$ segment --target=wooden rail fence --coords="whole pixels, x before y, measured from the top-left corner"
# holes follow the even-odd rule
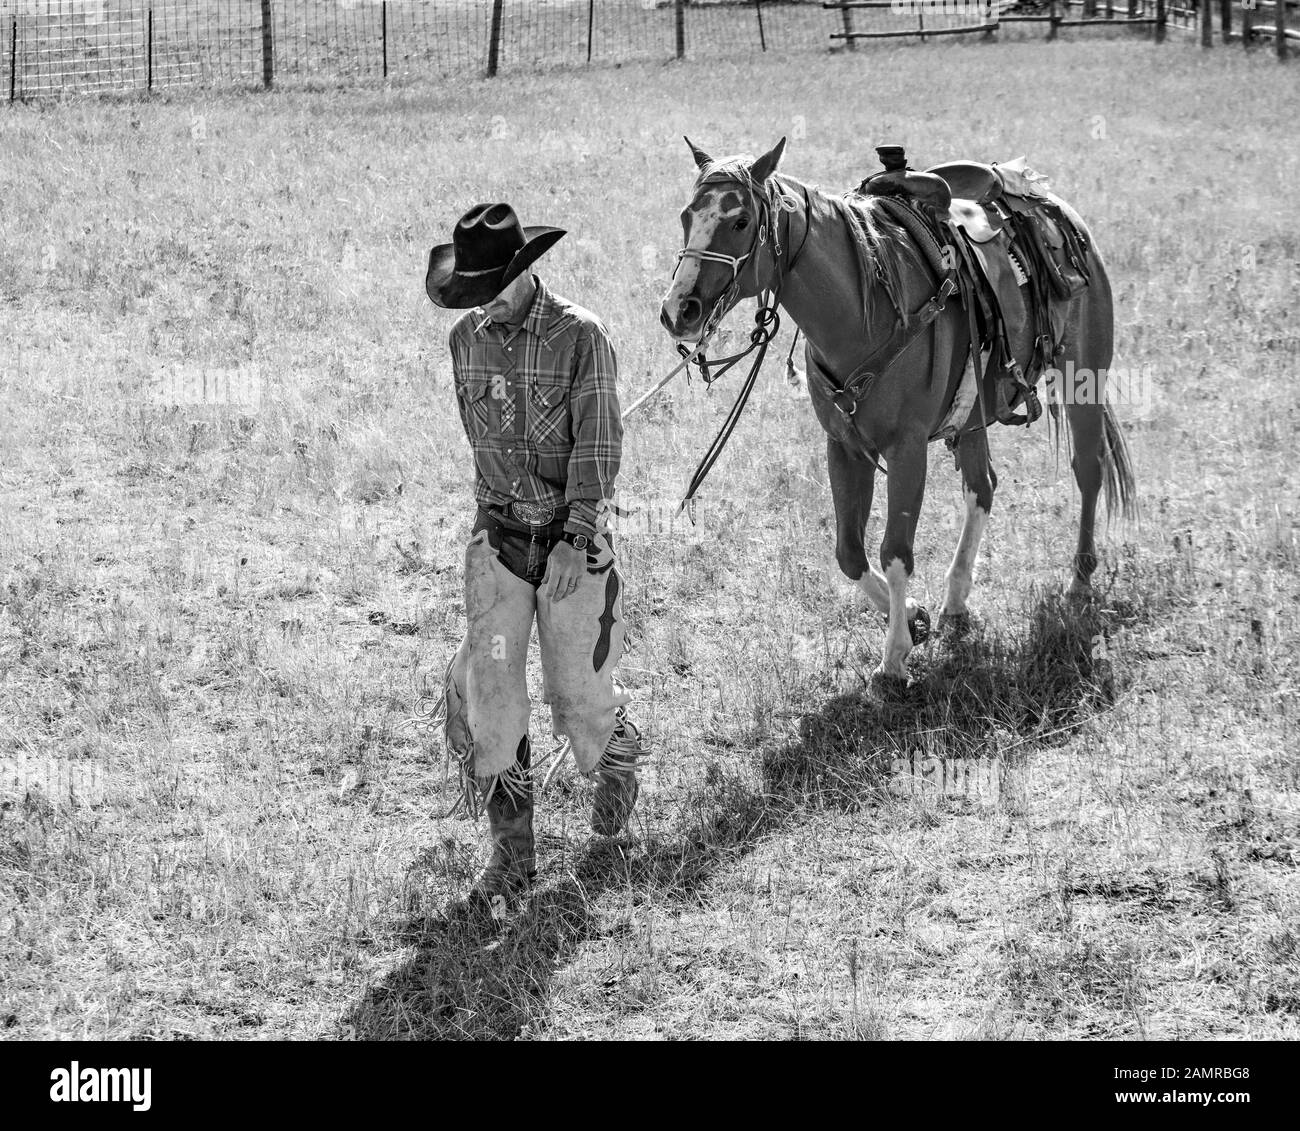
[[[1285,60],[1300,32],[1295,19],[1300,0],[1037,0],[933,0],[584,0],[553,4],[532,0],[133,0],[74,4],[64,0],[0,0],[0,100],[14,101],[53,95],[159,89],[194,83],[272,87],[283,82],[356,80],[420,74],[432,77],[500,72],[521,67],[716,56],[754,51],[841,48],[854,51],[863,40],[971,35],[993,36],[1002,25],[1043,24],[1050,40],[1064,28],[1108,27],[1151,28],[1158,43],[1171,31],[1197,35],[1202,47],[1239,42],[1248,51],[1272,41],[1277,59]]]

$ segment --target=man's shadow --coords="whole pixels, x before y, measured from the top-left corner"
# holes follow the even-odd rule
[[[593,938],[625,934],[632,929],[624,916],[598,915],[598,896],[616,890],[629,893],[630,903],[693,901],[721,864],[748,850],[765,831],[764,801],[756,783],[713,772],[689,791],[677,830],[643,836],[635,845],[596,839],[575,854],[556,843],[546,855],[555,861],[521,907],[496,920],[447,894],[467,891],[474,878],[474,852],[449,840],[424,852],[408,870],[406,922],[394,932],[393,943],[413,947],[414,953],[367,991],[340,1021],[343,1034],[367,1040],[516,1039],[547,1015],[549,984],[579,948]]]
[[[407,916],[394,941],[413,947],[413,954],[364,994],[343,1019],[344,1031],[363,1039],[514,1039],[547,1017],[549,989],[556,973],[590,939],[632,929],[625,924],[602,925],[594,909],[599,894],[625,889],[634,901],[697,901],[721,865],[731,865],[797,813],[811,806],[855,809],[879,792],[896,757],[918,752],[948,759],[981,758],[1009,738],[1021,753],[1064,740],[1115,695],[1115,676],[1103,642],[1108,632],[1132,614],[1094,604],[1076,605],[1058,593],[1047,593],[1031,608],[1027,629],[985,630],[933,645],[917,662],[915,682],[903,700],[881,704],[862,689],[830,698],[802,718],[796,741],[758,745],[759,775],[731,772],[711,762],[683,800],[681,821],[673,832],[646,837],[630,850],[600,840],[559,861],[520,909],[501,921],[467,913],[453,903],[446,911],[433,908],[438,895],[467,890],[473,878],[473,852],[448,840],[417,858],[408,875]]]

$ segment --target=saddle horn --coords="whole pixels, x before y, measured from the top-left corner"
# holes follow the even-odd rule
[[[942,177],[930,173],[913,171],[908,165],[904,147],[896,145],[877,146],[876,151],[884,169],[865,180],[858,189],[861,194],[911,197],[917,203],[934,210],[940,216],[947,214],[952,198],[951,188]]]

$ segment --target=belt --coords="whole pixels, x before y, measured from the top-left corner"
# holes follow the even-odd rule
[[[514,502],[502,507],[484,507],[488,515],[508,529],[531,535],[536,541],[545,538],[558,538],[568,514],[568,506],[556,508],[539,504]]]

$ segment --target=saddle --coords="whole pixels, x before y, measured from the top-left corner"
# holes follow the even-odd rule
[[[995,419],[1004,424],[1032,424],[1043,411],[1035,387],[1043,371],[1056,360],[1061,351],[1069,301],[1088,285],[1087,242],[1046,188],[1045,179],[1028,167],[1024,157],[1001,165],[956,160],[919,172],[908,167],[902,146],[881,146],[876,149],[885,170],[863,180],[857,193],[878,198],[888,215],[913,237],[939,279],[955,276],[970,322],[972,367],[978,389],[992,404]],[[1008,323],[1023,310],[1034,342],[1027,369],[1020,367],[1009,340]],[[955,425],[946,439],[953,444]]]

